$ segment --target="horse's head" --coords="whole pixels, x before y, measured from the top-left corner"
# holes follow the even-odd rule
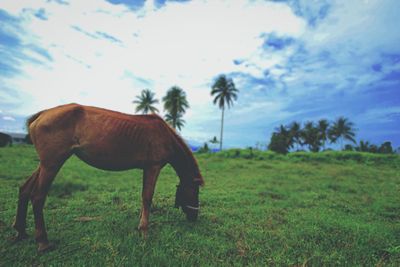
[[[199,199],[199,184],[197,183],[184,184],[180,183],[177,187],[175,202],[175,207],[177,208],[181,207],[183,212],[185,213],[188,220],[191,221],[196,221],[197,219],[200,208]]]

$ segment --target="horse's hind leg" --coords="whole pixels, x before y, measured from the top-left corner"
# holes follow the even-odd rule
[[[17,231],[18,233],[15,239],[16,241],[21,240],[27,238],[26,229],[27,206],[29,201],[30,196],[33,189],[33,187],[38,176],[41,168],[37,168],[33,173],[20,188],[19,191],[19,196],[17,209],[15,221],[13,225],[13,226]]]
[[[43,214],[43,209],[48,191],[49,191],[51,184],[59,170],[61,166],[59,165],[56,167],[48,167],[41,165],[40,168],[40,172],[38,177],[36,180],[31,193],[31,200],[33,208],[34,217],[35,225],[35,238],[38,244],[38,251],[42,252],[46,250],[50,247],[47,236]]]

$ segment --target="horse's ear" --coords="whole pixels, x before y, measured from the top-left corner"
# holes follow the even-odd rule
[[[194,179],[194,183],[199,186],[204,186],[205,184],[203,178],[199,177],[201,178],[196,178]]]

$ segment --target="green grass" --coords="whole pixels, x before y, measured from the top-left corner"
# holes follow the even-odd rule
[[[212,155],[207,154],[197,155],[206,184],[200,194],[202,209],[197,223],[187,222],[183,213],[173,208],[175,189],[178,179],[170,167],[164,168],[159,178],[150,217],[150,229],[146,240],[136,230],[139,221],[141,182],[141,171],[113,172],[101,171],[88,166],[75,158],[71,158],[65,165],[54,182],[45,206],[45,216],[50,240],[56,244],[56,250],[43,255],[37,255],[33,234],[33,218],[30,205],[28,216],[28,231],[32,238],[13,245],[8,238],[16,233],[11,227],[15,212],[19,186],[34,169],[38,163],[34,149],[26,145],[0,149],[0,266],[54,265],[61,266],[245,266],[292,266],[297,265],[320,266],[400,266],[400,157],[357,153],[329,152],[316,154],[306,153],[296,153],[284,156],[271,153],[245,150],[231,150]]]

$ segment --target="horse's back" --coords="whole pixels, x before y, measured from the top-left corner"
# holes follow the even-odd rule
[[[113,111],[88,106],[85,110],[85,114],[79,122],[76,127],[75,133],[79,142],[74,149],[75,154],[80,158],[91,165],[100,168],[120,170],[143,166],[150,164],[166,162],[172,151],[172,144],[171,133],[168,127],[160,117],[151,115],[130,115]]]
[[[167,162],[172,152],[174,144],[173,132],[167,124],[157,115],[131,115],[105,109],[75,104],[68,104],[43,111],[31,124],[29,128],[35,145],[41,157],[56,153],[66,155],[76,154],[81,159],[91,165],[102,169],[119,170],[132,168],[150,164]]]

